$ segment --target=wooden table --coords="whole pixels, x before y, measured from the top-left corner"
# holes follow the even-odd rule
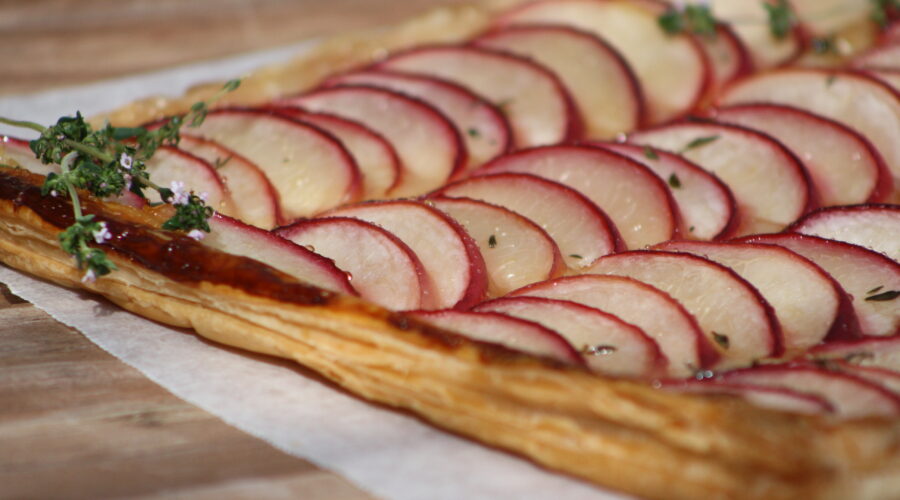
[[[0,498],[78,498],[133,497],[361,499],[373,498],[337,475],[283,453],[168,393],[133,369],[98,348],[79,333],[58,322],[0,285]],[[79,0],[3,0],[0,4],[0,96],[65,86],[300,41],[309,37],[390,23],[448,0]]]

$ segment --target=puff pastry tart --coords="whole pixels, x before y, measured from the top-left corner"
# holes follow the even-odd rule
[[[217,212],[203,241],[159,228],[171,207],[103,201],[83,194],[83,210],[104,223],[111,237],[98,243],[119,269],[95,281],[84,281],[56,236],[74,221],[68,199],[40,194],[45,175],[57,167],[36,162],[25,142],[7,137],[0,147],[0,172],[0,261],[65,286],[88,289],[131,311],[230,346],[295,360],[363,398],[416,413],[436,426],[521,455],[556,471],[645,498],[898,498],[900,481],[900,205],[900,102],[890,5],[876,3],[883,30],[870,20],[870,1],[750,2],[723,0],[676,6],[649,0],[544,0],[440,9],[393,29],[331,40],[289,64],[260,70],[210,112],[200,127],[184,128],[179,146],[160,149],[147,167],[159,184],[177,180],[205,193]],[[198,86],[181,98],[138,101],[103,118],[119,126],[159,126],[220,86]]]

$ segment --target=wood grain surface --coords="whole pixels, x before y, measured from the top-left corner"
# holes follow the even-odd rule
[[[238,498],[369,499],[373,498],[339,476],[281,452],[168,393],[79,334],[12,294],[0,283],[0,498]],[[276,46],[336,32],[388,24],[449,0],[32,0],[0,0],[0,58],[3,62],[0,95],[39,91]]]

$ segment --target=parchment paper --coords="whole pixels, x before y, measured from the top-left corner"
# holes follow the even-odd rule
[[[623,497],[541,469],[526,461],[448,434],[408,416],[366,404],[324,384],[285,363],[270,362],[214,346],[185,331],[168,328],[125,312],[101,299],[36,280],[0,265],[0,279],[17,295],[36,305],[58,320],[81,331],[86,337],[174,394],[286,452],[334,471],[366,490],[384,499],[523,499],[619,499]],[[63,90],[0,99],[0,115],[48,124],[78,109],[87,116],[106,111],[140,97],[160,94],[179,95],[190,85],[205,81],[233,78],[263,64],[283,60],[310,46],[303,45]],[[0,132],[27,138],[20,130],[0,127]]]

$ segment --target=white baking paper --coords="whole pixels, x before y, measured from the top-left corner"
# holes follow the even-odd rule
[[[169,328],[120,310],[102,299],[36,280],[0,265],[0,280],[16,294],[49,313],[54,318],[79,330],[89,339],[179,397],[221,418],[226,422],[285,451],[341,474],[361,488],[385,499],[474,499],[622,499],[620,495],[601,491],[582,482],[547,472],[529,462],[440,431],[409,416],[369,405],[318,381],[288,363],[273,362],[216,347],[185,331]],[[88,117],[147,95],[177,95],[196,82],[229,79],[264,64],[285,59],[310,45],[304,45],[63,90],[0,99],[0,115],[48,124],[78,109]],[[0,132],[25,137],[19,130],[0,127]]]

